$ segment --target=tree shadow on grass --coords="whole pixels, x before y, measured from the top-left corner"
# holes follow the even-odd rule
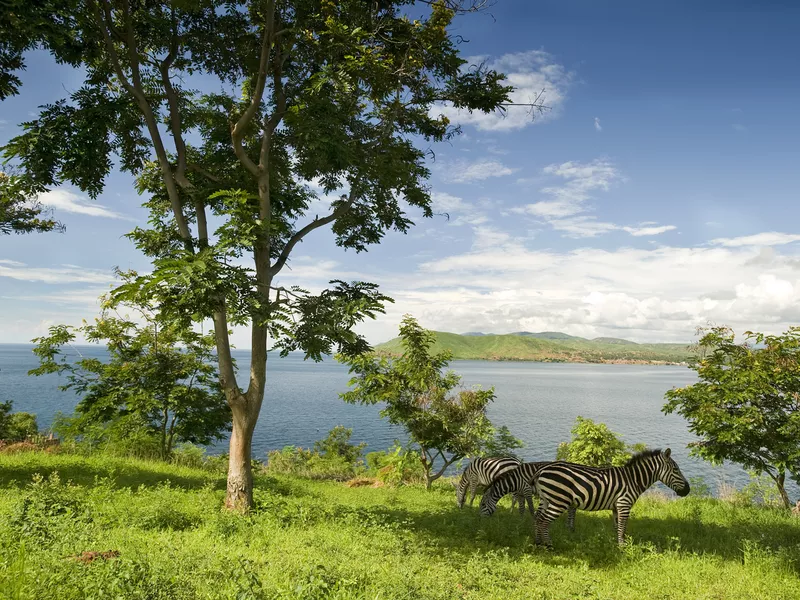
[[[4,465],[0,466],[0,487],[24,487],[30,484],[34,475],[38,473],[47,478],[53,473],[57,473],[63,482],[71,482],[75,485],[83,487],[93,487],[97,479],[107,478],[113,481],[116,488],[125,488],[152,487],[169,482],[172,486],[187,489],[199,489],[210,485],[215,489],[225,489],[225,478],[216,474],[200,475],[178,475],[164,472],[156,468],[149,468],[143,465],[132,465],[106,464],[89,462],[72,462],[50,465],[44,465],[40,463]]]
[[[507,510],[500,510],[490,518],[480,517],[476,510],[454,508],[428,512],[417,512],[391,507],[371,507],[366,509],[378,523],[396,523],[435,554],[450,553],[464,560],[481,553],[500,550],[512,561],[531,556],[548,565],[574,565],[577,559],[594,568],[608,568],[649,553],[671,551],[681,554],[704,554],[715,555],[727,560],[742,562],[747,545],[788,557],[794,570],[800,573],[800,527],[778,522],[771,523],[735,522],[728,526],[706,523],[696,519],[634,517],[629,521],[628,534],[634,544],[629,549],[619,549],[610,513],[578,513],[575,532],[569,532],[563,516],[551,525],[550,532],[554,547],[552,551],[534,545],[533,518],[528,514],[522,517]]]

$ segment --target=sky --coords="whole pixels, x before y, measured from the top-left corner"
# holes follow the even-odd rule
[[[584,337],[613,336],[641,342],[693,342],[697,327],[713,324],[774,333],[800,323],[800,36],[800,5],[790,2],[627,2],[498,0],[488,13],[457,18],[453,32],[464,37],[463,55],[507,73],[517,103],[528,102],[542,90],[550,110],[534,119],[523,108],[511,108],[505,116],[459,114],[447,107],[436,108],[462,124],[463,134],[450,142],[433,145],[431,191],[437,216],[429,220],[411,211],[415,225],[407,235],[392,233],[365,254],[336,249],[329,231],[317,231],[300,244],[280,282],[319,289],[330,279],[372,281],[395,300],[382,317],[358,327],[373,344],[395,337],[402,314],[413,314],[425,328],[455,332],[560,331]],[[0,343],[26,343],[57,323],[78,324],[99,314],[98,296],[112,287],[114,266],[148,271],[148,262],[123,235],[147,218],[130,176],[115,172],[96,201],[66,185],[40,197],[67,226],[67,232],[0,237]],[[33,117],[36,106],[55,101],[80,86],[80,76],[38,50],[29,54],[21,95],[0,103],[0,146],[19,132],[18,123]],[[246,349],[249,337],[244,329],[234,331],[234,346]]]

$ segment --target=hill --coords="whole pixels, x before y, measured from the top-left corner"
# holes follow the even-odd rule
[[[641,344],[617,338],[600,338],[589,340],[555,332],[546,332],[539,334],[520,333],[500,335],[485,334],[481,335],[462,335],[436,331],[434,351],[451,350],[455,359],[474,360],[499,360],[557,362],[657,364],[683,364],[691,359],[692,353],[687,344],[671,344],[663,343]],[[375,350],[398,355],[402,350],[399,337],[377,346]],[[551,337],[538,337],[544,335]]]
[[[492,518],[480,518],[476,505],[459,510],[449,481],[427,492],[421,487],[349,487],[342,483],[255,474],[255,510],[246,517],[220,511],[225,491],[225,473],[129,459],[27,452],[13,455],[0,454],[0,598],[76,600],[80,598],[334,600],[379,599],[568,599],[585,598],[627,600],[683,599],[768,600],[799,598],[800,521],[781,511],[691,496],[674,501],[643,497],[635,506],[628,528],[630,543],[618,550],[609,512],[578,512],[575,532],[569,533],[562,517],[552,525],[553,552],[533,546],[531,516],[509,512],[507,502]],[[46,476],[34,483],[37,472]]]

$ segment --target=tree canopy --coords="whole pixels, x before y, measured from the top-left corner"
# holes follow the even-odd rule
[[[737,463],[757,473],[766,473],[773,479],[787,508],[790,503],[785,488],[786,471],[800,484],[800,327],[792,327],[780,336],[746,332],[744,342],[736,343],[734,331],[726,327],[714,327],[705,331],[699,343],[704,355],[692,367],[698,373],[699,383],[667,391],[664,413],[680,413],[689,423],[690,430],[701,439],[691,444],[692,453],[714,463],[720,463],[725,460]]]
[[[462,379],[452,371],[444,371],[452,357],[448,351],[431,355],[430,348],[435,342],[435,335],[430,331],[424,330],[413,317],[406,315],[400,327],[400,335],[405,352],[399,357],[379,355],[338,356],[339,361],[347,364],[353,377],[349,383],[352,389],[340,395],[345,402],[367,404],[386,403],[380,414],[391,423],[404,427],[410,439],[419,449],[428,487],[445,472],[448,466],[466,456],[480,456],[490,452],[494,455],[507,454],[523,445],[505,427],[495,428],[486,415],[486,407],[495,397],[493,389],[456,389]]]

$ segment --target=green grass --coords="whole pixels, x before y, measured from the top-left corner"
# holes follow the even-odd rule
[[[609,362],[686,363],[693,355],[688,344],[640,344],[614,338],[601,338],[590,340],[580,338],[566,339],[547,339],[509,334],[503,335],[467,336],[435,331],[436,341],[432,349],[435,353],[446,349],[453,352],[454,359],[475,360],[511,360],[557,362]],[[396,354],[403,352],[399,337],[382,344],[376,346],[376,350]]]
[[[576,533],[570,534],[560,519],[553,527],[554,552],[532,546],[531,516],[520,517],[505,506],[489,519],[478,517],[477,507],[457,510],[453,488],[349,488],[342,484],[285,477],[257,477],[256,508],[248,518],[222,512],[224,475],[134,460],[31,453],[0,456],[0,597],[61,599],[82,598],[386,598],[612,599],[617,600],[800,598],[800,520],[774,509],[737,506],[710,499],[690,498],[667,502],[647,498],[637,503],[628,529],[633,541],[622,551],[616,547],[609,513],[578,513]],[[68,558],[84,551],[118,550],[119,557],[86,564]],[[62,479],[30,485],[35,472],[48,477],[57,471]]]

